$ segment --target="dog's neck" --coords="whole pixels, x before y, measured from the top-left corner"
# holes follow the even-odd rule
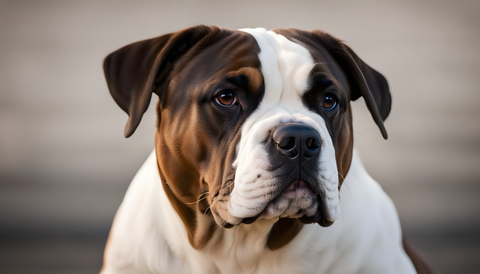
[[[264,253],[269,249],[266,245],[269,234],[276,220],[270,219],[262,219],[248,225],[243,224],[229,229],[218,229],[210,244],[202,252],[211,253],[211,250],[215,250],[216,256],[220,256],[230,260],[236,260],[243,270],[251,269],[253,271]]]
[[[360,161],[354,157],[350,171],[342,188],[342,217],[330,227],[326,228],[314,224],[304,225],[295,237],[285,246],[276,250],[269,249],[267,243],[274,228],[275,219],[260,219],[251,224],[243,224],[227,229],[217,227],[207,244],[202,249],[195,249],[188,239],[188,232],[182,220],[164,192],[158,171],[155,153],[152,153],[135,177],[116,216],[107,247],[106,260],[110,263],[103,273],[111,273],[111,269],[122,269],[113,273],[196,273],[200,274],[225,273],[372,273],[380,269],[380,273],[412,273],[412,268],[399,244],[401,237],[400,226],[393,205],[386,195],[381,196],[381,189],[367,174]],[[381,220],[390,225],[388,230],[369,224]],[[374,250],[380,250],[375,256],[364,256]],[[360,220],[368,216],[370,223]],[[201,214],[206,218],[212,217]]]
[[[156,205],[159,212],[155,215],[161,218],[153,223],[155,227],[155,233],[160,233],[159,237],[164,238],[167,245],[160,249],[174,251],[170,255],[175,254],[176,256],[170,258],[169,264],[184,265],[179,271],[189,271],[192,269],[200,269],[206,273],[251,273],[261,268],[269,269],[277,267],[278,262],[275,256],[271,256],[273,252],[287,253],[293,249],[273,251],[267,245],[272,229],[278,218],[272,219],[260,219],[251,224],[243,224],[227,229],[217,227],[213,235],[205,246],[199,250],[192,247],[188,239],[188,233],[182,220],[173,207],[165,192],[161,187],[162,183],[159,179],[155,189],[161,193]],[[308,259],[300,254],[296,254],[299,259],[291,261],[301,261]],[[292,260],[295,254],[291,254],[287,256]],[[168,219],[168,227],[163,223]],[[213,218],[207,214],[204,218]],[[305,225],[303,229],[307,229]]]
[[[167,219],[174,229],[168,231],[161,229],[166,232],[163,236],[169,243],[169,247],[176,256],[170,260],[176,260],[178,265],[183,265],[183,269],[179,269],[179,273],[194,271],[196,273],[266,273],[276,269],[274,273],[284,273],[286,269],[294,268],[293,273],[302,273],[302,265],[308,265],[310,260],[315,260],[311,256],[315,254],[312,249],[326,249],[330,241],[326,239],[322,244],[309,245],[302,241],[303,237],[298,241],[290,241],[291,248],[272,251],[267,245],[268,238],[277,219],[260,219],[251,224],[243,224],[227,229],[218,227],[206,246],[199,250],[194,249],[190,244],[182,221],[171,206],[167,205],[169,199],[162,193],[162,211],[168,214]],[[301,231],[309,235],[310,227],[305,225]],[[278,256],[287,258],[282,262],[278,262]]]

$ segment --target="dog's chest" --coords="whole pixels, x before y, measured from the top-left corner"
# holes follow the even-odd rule
[[[352,168],[342,189],[342,204],[343,212],[338,221],[330,227],[324,228],[317,225],[306,225],[289,244],[278,250],[272,251],[265,247],[266,239],[274,220],[261,220],[249,225],[243,224],[228,230],[219,229],[209,245],[199,251],[192,248],[187,239],[187,233],[180,218],[169,202],[161,187],[154,153],[153,152],[133,181],[117,214],[108,255],[113,271],[109,272],[107,267],[103,273],[261,273],[415,273],[402,250],[394,243],[400,240],[399,224],[393,206],[381,189],[367,174],[356,156],[352,164]],[[387,226],[369,226],[370,222]],[[368,215],[369,222],[360,221]],[[126,272],[118,272],[122,268]]]

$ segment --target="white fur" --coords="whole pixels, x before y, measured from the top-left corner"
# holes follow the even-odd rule
[[[368,175],[355,152],[349,173],[346,177],[341,192],[342,213],[332,226],[324,228],[316,224],[305,225],[300,232],[287,246],[275,251],[268,250],[265,245],[268,234],[275,220],[271,219],[261,219],[250,225],[243,224],[228,230],[218,228],[213,238],[205,248],[198,251],[193,249],[189,243],[185,228],[180,218],[171,205],[162,188],[162,183],[159,178],[155,154],[153,151],[133,180],[116,215],[105,254],[105,260],[102,274],[121,273],[200,273],[204,274],[227,273],[310,273],[373,274],[377,273],[402,274],[416,273],[412,264],[402,248],[400,224],[394,205],[378,184]]]
[[[301,101],[301,96],[308,88],[309,74],[314,66],[313,58],[305,47],[290,41],[285,37],[262,28],[255,29],[241,29],[254,37],[261,50],[259,56],[265,87],[265,95],[257,109],[250,116],[243,125],[240,143],[238,147],[237,158],[234,164],[236,171],[234,188],[231,194],[228,206],[229,213],[234,216],[236,220],[226,219],[235,225],[244,218],[256,216],[263,212],[273,198],[271,192],[279,186],[269,171],[270,166],[266,149],[263,143],[268,137],[272,129],[279,124],[289,122],[298,122],[306,124],[316,130],[320,136],[322,143],[319,165],[321,186],[325,191],[325,206],[327,210],[326,219],[332,221],[336,220],[340,212],[337,170],[334,147],[323,118],[319,115],[307,109]],[[277,216],[267,216],[263,213],[262,217],[279,217]],[[258,179],[257,174],[262,175]]]
[[[238,219],[255,216],[264,210],[271,198],[267,193],[277,186],[267,170],[269,164],[265,149],[261,144],[269,135],[270,130],[275,126],[287,122],[304,123],[317,131],[321,138],[322,144],[319,167],[322,171],[319,179],[326,193],[327,219],[336,221],[331,227],[324,228],[317,224],[305,225],[290,243],[276,251],[269,250],[266,246],[268,235],[278,217],[266,216],[249,225],[241,224],[227,230],[218,227],[213,237],[202,250],[196,250],[190,245],[185,227],[163,191],[157,167],[155,152],[151,154],[133,180],[116,215],[106,248],[103,274],[122,273],[193,273],[197,274],[234,273],[296,273],[385,274],[406,274],[415,273],[413,265],[402,248],[400,224],[394,205],[378,184],[369,176],[355,153],[347,176],[339,194],[334,147],[323,118],[305,108],[299,96],[308,89],[308,75],[314,64],[308,50],[280,35],[261,29],[243,30],[254,36],[261,49],[259,56],[266,89],[264,98],[258,108],[243,124],[236,162],[236,179],[228,208],[234,219]]]

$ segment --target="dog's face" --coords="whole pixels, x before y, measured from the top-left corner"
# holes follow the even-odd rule
[[[259,29],[230,30],[199,26],[127,46],[108,56],[104,65],[108,84],[114,99],[130,116],[125,133],[127,137],[133,133],[149,103],[151,93],[155,92],[159,97],[157,130],[155,144],[159,169],[167,196],[186,226],[192,244],[196,249],[204,246],[217,226],[227,228],[244,223],[249,224],[260,218],[282,218],[276,230],[285,233],[268,243],[272,249],[286,244],[297,233],[301,223],[317,223],[326,227],[334,222],[340,213],[339,190],[350,165],[353,146],[352,118],[349,102],[363,96],[375,120],[386,137],[382,122],[390,111],[390,96],[385,79],[359,59],[351,50],[336,39],[319,31],[309,32],[291,29],[281,29],[270,31]]]

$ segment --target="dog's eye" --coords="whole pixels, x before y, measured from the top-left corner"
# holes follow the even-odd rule
[[[329,111],[335,109],[335,108],[337,105],[337,100],[335,96],[331,94],[326,94],[322,103],[322,106],[324,110]]]
[[[233,92],[229,90],[226,90],[221,92],[216,96],[215,100],[217,103],[218,104],[224,107],[229,107],[235,104],[236,100],[235,94]]]

